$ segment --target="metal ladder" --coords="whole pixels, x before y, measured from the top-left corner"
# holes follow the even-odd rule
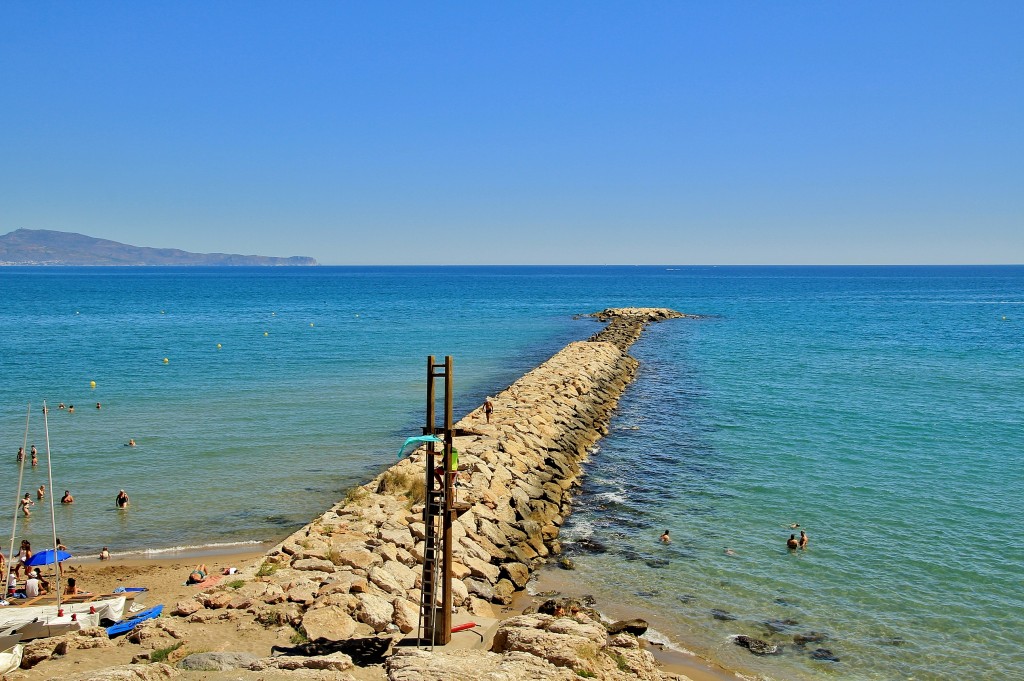
[[[442,606],[439,602],[441,594],[442,558],[439,554],[442,548],[443,528],[443,519],[445,511],[444,488],[438,490],[427,490],[424,512],[425,536],[418,629],[418,639],[420,647],[425,647],[424,629],[430,638],[429,646],[432,651],[437,639],[436,633],[439,622],[439,612]]]

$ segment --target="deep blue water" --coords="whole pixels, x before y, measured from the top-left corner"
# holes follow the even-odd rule
[[[426,354],[455,357],[456,414],[463,414],[571,341],[586,338],[600,326],[574,315],[614,306],[665,306],[707,317],[653,325],[633,350],[642,367],[595,458],[565,539],[592,536],[610,547],[606,554],[577,556],[579,574],[600,599],[646,613],[665,638],[738,669],[780,679],[1020,677],[1024,495],[1024,267],[678,267],[409,267],[237,269],[0,268],[0,431],[11,457],[0,490],[14,505],[27,402],[32,404],[28,441],[45,451],[40,405],[47,400],[56,492],[71,488],[77,504],[57,509],[58,535],[74,550],[89,554],[108,544],[115,552],[277,539],[329,507],[345,490],[393,462],[398,443],[422,425]],[[740,632],[787,644],[782,655],[757,660],[727,640]],[[50,531],[48,514],[39,506],[15,534],[41,544]],[[794,522],[812,537],[808,550],[791,554],[783,548]],[[45,463],[25,473],[22,491],[33,490],[45,480]],[[828,639],[801,650],[791,636],[812,630]],[[120,487],[133,496],[129,512],[115,512],[112,499]],[[813,661],[807,653],[815,647],[829,648],[840,662]],[[665,527],[675,539],[668,547],[655,541]]]

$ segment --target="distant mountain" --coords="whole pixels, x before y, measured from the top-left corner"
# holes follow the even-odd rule
[[[75,233],[47,230],[18,229],[0,237],[0,265],[96,266],[314,266],[318,264],[314,258],[301,256],[277,257],[217,253],[203,254],[174,249],[139,247]]]

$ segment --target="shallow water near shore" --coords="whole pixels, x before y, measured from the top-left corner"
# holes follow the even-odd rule
[[[1024,394],[1024,268],[779,268],[481,267],[477,268],[145,269],[0,269],[1,431],[11,456],[0,489],[14,505],[26,402],[33,402],[29,441],[45,452],[40,403],[47,400],[56,493],[71,488],[77,503],[56,509],[57,534],[78,553],[239,546],[281,538],[336,502],[347,490],[393,462],[399,443],[422,426],[426,354],[455,356],[456,414],[462,415],[573,340],[582,340],[601,327],[572,315],[612,306],[663,306],[709,316],[651,326],[632,351],[642,366],[589,467],[584,491],[563,534],[568,548],[585,537],[606,552],[576,552],[573,577],[602,601],[646,615],[667,640],[743,672],[777,679],[1014,677],[1021,637],[1024,481],[1021,470]],[[756,658],[727,638],[741,633],[785,644],[779,656]],[[48,509],[39,504],[16,534],[44,546],[50,529]],[[796,522],[812,537],[807,550],[790,554],[783,545]],[[45,482],[45,457],[26,471],[22,494]],[[113,510],[113,496],[124,487],[133,499],[128,511]],[[799,647],[792,636],[813,632],[827,639]],[[828,648],[839,662],[812,660],[814,648]],[[666,527],[674,538],[666,547],[656,540]]]

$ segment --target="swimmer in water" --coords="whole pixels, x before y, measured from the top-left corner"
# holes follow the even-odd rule
[[[800,537],[798,543],[800,549],[804,549],[808,543],[809,539],[805,532],[802,529],[800,532]]]
[[[794,550],[798,548],[799,544],[798,540],[796,539],[795,534],[791,534],[789,539],[787,541],[787,549]]]
[[[125,491],[126,490],[121,489],[116,497],[115,502],[116,507],[120,509],[128,507],[130,503],[129,497]]]
[[[670,534],[668,529],[666,529],[662,535],[661,534],[660,540],[662,543],[666,543],[666,544],[671,542]]]

